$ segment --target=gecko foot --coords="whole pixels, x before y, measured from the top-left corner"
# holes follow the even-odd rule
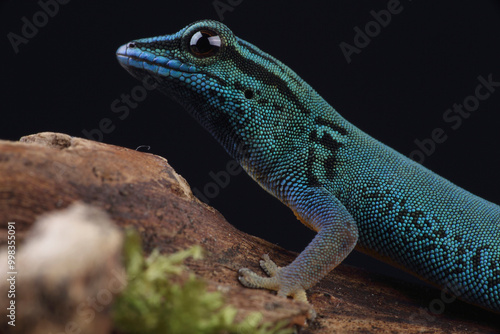
[[[307,304],[307,297],[305,291],[302,287],[293,284],[285,278],[283,274],[286,267],[279,267],[271,260],[266,253],[260,263],[261,268],[271,277],[262,277],[253,272],[252,270],[245,268],[239,269],[239,281],[245,286],[251,288],[262,288],[277,291],[279,296],[285,297],[290,296],[299,301],[306,302]]]
[[[264,254],[263,256],[263,260],[260,260],[260,265],[262,269],[266,272],[268,276],[273,277],[278,273],[281,268],[276,265],[270,258],[268,254]]]

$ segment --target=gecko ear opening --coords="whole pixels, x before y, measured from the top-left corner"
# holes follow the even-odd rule
[[[254,96],[254,92],[251,90],[245,90],[244,95],[246,99],[252,99]]]

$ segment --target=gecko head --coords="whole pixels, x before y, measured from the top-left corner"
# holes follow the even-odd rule
[[[117,51],[118,61],[126,70],[139,80],[147,81],[185,107],[226,149],[231,155],[241,161],[240,152],[260,151],[279,146],[277,142],[287,137],[283,132],[288,128],[296,134],[305,127],[304,120],[297,119],[309,113],[302,100],[312,89],[299,78],[294,72],[277,60],[249,43],[236,37],[224,24],[211,20],[202,20],[191,24],[174,34],[135,40],[120,47]],[[297,90],[301,91],[300,97],[296,95]]]

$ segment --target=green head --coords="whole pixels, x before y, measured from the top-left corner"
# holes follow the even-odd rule
[[[306,132],[311,113],[309,101],[320,97],[303,80],[282,63],[249,43],[238,38],[222,23],[210,20],[203,20],[191,24],[174,34],[135,40],[120,47],[117,51],[117,57],[121,65],[134,76],[141,80],[151,78],[157,83],[157,88],[185,107],[226,149],[230,154],[241,162],[248,169],[246,156],[251,154],[253,162],[268,158],[278,153],[268,154],[270,150],[285,149],[293,152],[300,143],[299,137]]]

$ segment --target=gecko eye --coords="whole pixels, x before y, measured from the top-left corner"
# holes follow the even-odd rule
[[[191,38],[189,45],[189,50],[194,56],[202,58],[211,56],[217,53],[221,46],[221,40],[219,35],[212,31],[208,30],[200,30],[194,34]]]

